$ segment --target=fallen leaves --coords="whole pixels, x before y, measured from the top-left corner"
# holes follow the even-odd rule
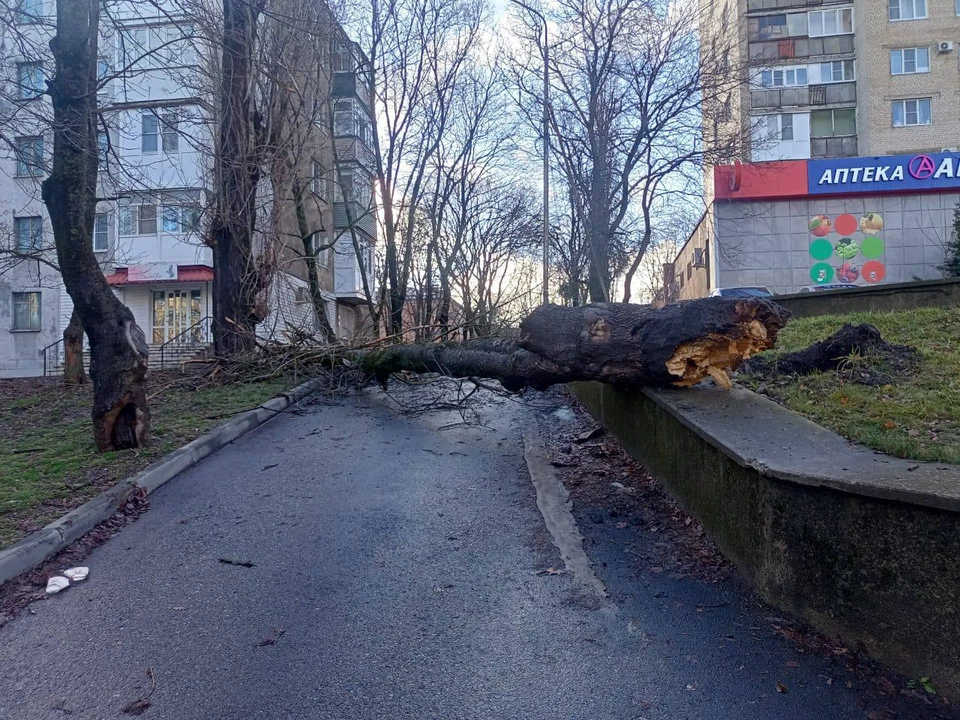
[[[777,680],[776,685],[776,689],[778,693],[785,694],[788,692],[788,687],[783,683]]]

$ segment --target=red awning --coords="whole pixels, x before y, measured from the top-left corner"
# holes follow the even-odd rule
[[[143,285],[149,285],[175,283],[188,283],[209,282],[213,281],[213,269],[205,266],[195,265],[179,265],[177,269],[177,279],[128,279],[128,268],[116,268],[114,273],[106,276],[107,283],[112,286]]]

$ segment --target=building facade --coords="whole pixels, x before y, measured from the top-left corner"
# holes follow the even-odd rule
[[[960,153],[947,152],[906,155],[791,161],[720,166],[714,169],[716,196],[708,213],[714,219],[709,234],[702,222],[672,263],[664,269],[664,292],[666,301],[704,297],[714,288],[765,287],[775,294],[799,292],[819,286],[868,286],[942,277],[946,251],[954,233],[955,214],[960,206]]]
[[[936,172],[960,147],[960,0],[887,0],[883,3],[817,0],[710,0],[706,4],[700,31],[705,41],[722,36],[737,37],[730,67],[744,79],[726,101],[732,109],[727,127],[704,127],[704,141],[708,146],[724,133],[740,133],[746,151],[734,165],[706,169],[705,186],[706,213],[673,262],[664,268],[664,295],[667,300],[701,297],[718,288],[762,285],[776,292],[793,292],[816,284],[860,284],[941,277],[945,243],[951,238],[956,188],[943,172],[936,187],[927,187],[908,170],[915,156],[927,157]],[[876,167],[906,172],[902,181],[875,181]],[[818,184],[826,169],[841,171],[839,183]],[[866,257],[863,240],[869,254],[883,243],[883,257]],[[877,275],[875,261],[884,264],[884,272]],[[883,230],[871,228],[873,222],[883,222]],[[825,247],[833,238],[831,256]]]
[[[177,2],[166,8],[133,2],[113,3],[101,19],[99,100],[104,126],[100,136],[100,201],[91,243],[114,293],[132,310],[153,351],[168,342],[200,349],[211,341],[213,257],[205,241],[213,166],[212,148],[217,109],[210,103],[216,63],[198,23],[179,12]],[[303,180],[301,197],[317,259],[316,273],[330,323],[341,338],[363,331],[363,275],[372,293],[376,228],[372,206],[371,116],[368,68],[359,47],[348,39],[322,3],[312,3],[311,32],[291,33],[292,41],[301,43],[297,72],[312,79],[301,102],[320,109],[298,123],[288,122],[291,151],[288,174]],[[11,141],[0,155],[0,377],[38,375],[57,366],[62,355],[61,337],[73,308],[55,266],[52,233],[39,190],[52,153],[51,112],[43,80],[53,67],[46,45],[54,31],[54,0],[19,0],[3,51],[4,89],[0,98],[0,122]],[[258,190],[258,248],[269,255],[275,268],[258,334],[281,342],[290,332],[312,332],[316,324],[302,234],[288,186],[265,180]],[[318,39],[315,27],[328,27],[327,39]]]

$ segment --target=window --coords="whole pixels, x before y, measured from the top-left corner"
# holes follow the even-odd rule
[[[149,203],[135,205],[128,205],[120,208],[120,235],[124,236],[137,235],[152,235],[157,233],[157,205]]]
[[[193,65],[196,61],[196,55],[192,39],[194,32],[192,24],[182,26],[168,26],[165,31],[165,44],[163,55],[167,62],[178,65]]]
[[[766,139],[772,141],[794,141],[793,114],[783,114],[781,115],[768,115],[766,118]]]
[[[18,99],[23,100],[29,100],[40,96],[43,92],[45,88],[43,67],[41,62],[26,62],[17,64],[18,89]]]
[[[149,154],[156,153],[158,149],[159,121],[156,115],[151,112],[145,113],[141,116],[142,127],[141,138],[141,150],[143,154]]]
[[[783,38],[787,36],[787,16],[783,14],[756,17],[750,20],[750,33],[751,39],[760,40],[767,40]]]
[[[890,50],[891,75],[922,73],[930,72],[929,54],[929,48],[906,48],[902,49]]]
[[[365,209],[370,207],[372,188],[371,182],[364,172],[358,168],[350,167],[345,167],[340,170],[340,183],[335,187],[334,202],[342,202],[347,201],[356,203]]]
[[[333,52],[333,70],[336,72],[352,72],[356,69],[356,65],[350,47],[344,43],[337,42],[334,47]]]
[[[97,63],[97,76],[100,83],[104,82],[110,73],[110,66],[109,61],[105,58],[98,58]]]
[[[956,0],[955,5],[955,14],[959,16],[960,16],[960,0]]]
[[[328,268],[331,267],[331,258],[334,252],[332,248],[327,247],[321,250],[316,251],[319,265],[324,268]],[[323,237],[315,233],[311,239],[311,247],[315,248],[323,242]]]
[[[828,62],[820,63],[820,83],[832,83],[853,81],[855,79],[854,70],[854,60],[840,60]]]
[[[922,19],[927,17],[927,13],[926,0],[889,0],[889,20],[893,21]]]
[[[37,22],[43,14],[43,0],[16,0],[17,20],[18,24],[28,24]]]
[[[138,70],[154,67],[163,67],[171,65],[179,66],[196,64],[196,53],[192,40],[193,26],[160,25],[156,26],[129,28],[122,31],[120,39],[123,65]]]
[[[808,13],[809,37],[816,37],[849,34],[853,32],[852,8],[848,8],[814,11]]]
[[[43,170],[43,136],[31,136],[29,137],[18,137],[15,141],[16,169],[16,177],[33,177],[41,175]]]
[[[94,252],[104,252],[108,250],[108,232],[109,216],[105,213],[97,213],[95,216],[92,244]]]
[[[200,224],[201,209],[199,192],[191,191],[172,191],[164,194],[161,199],[163,204],[162,213],[162,232],[172,234],[186,234],[198,231]]]
[[[179,152],[179,133],[178,129],[179,119],[175,113],[164,113],[161,117],[162,148],[165,153],[175,153]]]
[[[108,156],[110,145],[109,137],[107,133],[100,132],[97,137],[98,151],[98,160],[101,167],[105,167],[108,161]]]
[[[785,114],[780,116],[781,127],[780,128],[780,141],[794,141],[793,118],[792,114]]]
[[[14,218],[14,226],[16,238],[16,248],[18,252],[26,253],[38,250],[42,247],[43,237],[42,219],[38,216],[31,216],[29,217],[18,217]]]
[[[760,83],[763,87],[768,88],[802,86],[807,84],[807,67],[793,67],[777,68],[761,71]]]
[[[177,234],[185,234],[196,231],[199,227],[200,217],[200,210],[198,207],[181,205],[167,205],[163,205],[162,228],[164,233]]]
[[[811,137],[816,138],[851,136],[856,134],[856,111],[852,109],[842,109],[814,111],[810,113]]]
[[[39,331],[41,327],[41,292],[13,292],[13,330],[26,331]]]
[[[348,136],[355,136],[368,145],[372,142],[372,135],[370,119],[359,103],[351,99],[345,99],[336,101],[334,117],[334,134],[339,137]]]
[[[892,123],[894,127],[922,125],[930,124],[932,120],[930,98],[919,98],[894,101],[892,105]]]
[[[326,199],[327,194],[325,184],[326,171],[320,163],[313,161],[312,168],[311,189],[313,193],[322,199]]]

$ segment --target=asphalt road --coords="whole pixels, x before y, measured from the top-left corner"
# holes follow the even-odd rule
[[[583,528],[586,552],[609,597],[601,598],[576,575],[541,572],[564,565],[540,512],[525,457],[523,434],[539,426],[558,432],[560,422],[543,410],[508,403],[485,408],[483,426],[464,427],[453,412],[399,418],[373,396],[280,416],[151,495],[152,510],[89,556],[90,579],[53,598],[37,603],[0,630],[0,717],[4,720],[126,718],[123,708],[155,686],[142,718],[197,719],[439,720],[480,719],[556,720],[865,718],[861,688],[847,686],[829,660],[799,654],[788,642],[748,631],[766,622],[736,583],[704,584],[692,579],[637,578],[625,556],[601,535],[616,531],[610,523]]]

